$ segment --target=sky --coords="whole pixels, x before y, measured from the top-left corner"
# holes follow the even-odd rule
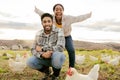
[[[53,14],[52,8],[54,4],[59,3],[63,4],[63,5],[65,9],[64,14],[66,15],[70,15],[75,16],[82,15],[87,13],[92,12],[92,17],[82,22],[72,24],[72,30],[71,34],[73,38],[73,40],[92,41],[99,42],[120,42],[120,0],[68,0],[70,1],[66,0],[0,0],[0,39],[11,39],[9,40],[16,39],[34,39],[35,35],[38,30],[42,29],[40,21],[40,17],[34,12],[34,8],[35,6],[41,10],[45,12],[49,12],[49,13]]]

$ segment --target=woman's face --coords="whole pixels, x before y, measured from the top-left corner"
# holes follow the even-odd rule
[[[55,7],[54,14],[56,18],[57,19],[61,19],[63,15],[64,10],[63,9],[60,5],[58,5]]]

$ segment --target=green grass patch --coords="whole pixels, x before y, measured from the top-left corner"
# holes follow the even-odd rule
[[[119,80],[120,78],[120,64],[116,66],[113,66],[109,64],[107,64],[100,60],[101,56],[101,54],[106,54],[114,56],[112,55],[119,55],[120,57],[120,52],[111,50],[107,50],[105,49],[103,50],[90,50],[92,51],[88,50],[90,51],[82,50],[76,50],[76,54],[85,55],[86,58],[84,63],[80,65],[76,64],[75,63],[75,68],[77,69],[79,73],[83,74],[87,74],[93,66],[93,65],[98,64],[100,64],[99,79],[97,80]],[[8,62],[8,57],[4,56],[0,56],[0,79],[3,80],[37,80],[41,78],[43,76],[42,73],[35,70],[31,69],[27,67],[23,72],[24,73],[17,73],[13,72],[9,69]],[[68,69],[69,62],[68,55],[68,54],[65,50],[64,52],[66,56],[66,60],[64,64],[63,63],[63,67],[60,74],[60,80],[64,80],[66,76],[66,72]],[[15,58],[16,54],[19,53],[21,55],[25,54],[23,53],[27,53],[31,54],[31,52],[29,51],[23,50],[25,51],[18,51],[6,50],[2,50],[1,49],[0,54],[8,53],[14,56],[12,57]],[[96,61],[92,61],[89,59],[89,55],[96,56],[94,57],[100,58]]]

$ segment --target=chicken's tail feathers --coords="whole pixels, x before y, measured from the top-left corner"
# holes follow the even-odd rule
[[[97,80],[98,78],[99,73],[98,72],[100,68],[100,66],[101,65],[97,64],[96,65],[95,64],[93,68],[92,68],[88,74],[93,80]]]

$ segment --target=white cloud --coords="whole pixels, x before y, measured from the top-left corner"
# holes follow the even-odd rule
[[[33,40],[35,37],[35,33],[36,35],[37,30],[28,30],[30,31],[26,30],[22,30],[8,29],[4,29],[0,30],[0,32],[3,34],[0,34],[0,39],[6,39],[10,40],[17,39],[25,39],[23,40],[29,39]],[[7,31],[6,32],[6,30],[7,30]]]

